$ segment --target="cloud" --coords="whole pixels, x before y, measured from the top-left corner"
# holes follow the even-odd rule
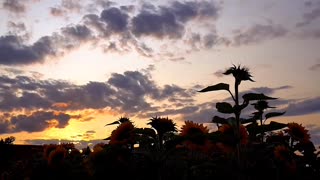
[[[36,111],[29,114],[12,115],[6,114],[1,116],[0,119],[0,125],[1,133],[15,133],[24,131],[27,132],[38,132],[43,131],[46,129],[55,127],[56,128],[63,128],[67,126],[69,121],[72,117],[71,115],[60,112],[50,111]]]
[[[315,2],[309,1],[304,3],[305,6],[308,10],[308,12],[304,13],[303,16],[303,21],[297,23],[296,26],[298,27],[302,27],[306,26],[310,24],[316,20],[319,19],[320,15],[320,2]]]
[[[218,17],[218,13],[220,9],[218,5],[212,2],[205,1],[193,2],[194,1],[184,2],[174,1],[168,6],[161,6],[157,8],[153,6],[149,6],[145,5],[141,12],[132,19],[132,31],[134,35],[138,37],[143,36],[150,36],[158,38],[162,38],[179,39],[184,35],[185,31],[185,23],[192,20],[197,19],[205,19],[210,18],[215,19]]]
[[[165,85],[161,87],[156,84],[151,78],[149,73],[144,73],[136,71],[127,71],[122,74],[116,73],[111,74],[110,78],[105,82],[90,82],[84,85],[75,85],[66,81],[52,80],[38,80],[34,78],[20,75],[12,78],[4,75],[0,77],[0,110],[10,112],[16,110],[35,110],[39,109],[50,110],[71,110],[100,109],[109,108],[116,112],[127,113],[127,114],[136,115],[150,111],[157,111],[158,109],[153,103],[168,100],[175,103],[184,102],[192,102],[195,91],[185,89],[175,85]]]
[[[223,73],[225,72],[223,70],[219,70],[215,72],[212,74],[219,78],[223,77],[225,75]]]
[[[319,113],[320,111],[320,97],[314,97],[316,98],[307,99],[302,101],[298,101],[289,103],[289,104],[285,109],[287,113],[284,115],[289,116],[306,115],[306,114]]]
[[[9,35],[5,36],[1,36],[0,39],[0,64],[9,65],[25,64],[29,64],[37,62],[43,62],[45,57],[49,55],[54,55],[56,54],[52,39],[49,39],[53,37],[50,37],[46,36],[41,38],[32,45],[28,46],[23,44],[22,39],[17,36],[13,35]]]
[[[50,13],[51,15],[56,17],[60,17],[64,16],[66,12],[62,9],[55,7],[50,7]]]
[[[280,25],[270,24],[264,25],[260,24],[256,24],[251,27],[245,30],[238,30],[233,38],[233,40],[232,44],[236,46],[247,45],[253,44],[260,43],[264,41],[273,39],[285,36],[288,32],[288,30],[284,28],[284,27]]]
[[[63,55],[66,52],[80,46],[82,43],[95,40],[95,38],[92,31],[85,25],[77,24],[79,25],[72,25],[65,27],[63,27],[59,33],[54,33],[50,36],[44,36],[40,38],[36,41],[33,44],[29,45],[25,42],[23,37],[16,35],[10,35],[0,36],[0,64],[13,66],[16,65],[28,65],[36,63],[41,63],[45,62],[46,58],[51,57],[55,57]]]
[[[318,63],[313,65],[308,69],[312,71],[316,71],[320,70],[320,63]]]
[[[66,16],[70,13],[77,13],[81,12],[82,8],[81,1],[77,0],[62,0],[60,4],[54,7],[50,7],[50,13],[52,16],[59,17],[68,17]]]
[[[142,36],[153,36],[158,38],[162,38],[166,37],[171,38],[179,38],[183,35],[184,31],[184,28],[182,24],[181,24],[177,21],[175,16],[169,11],[162,10],[160,13],[152,13],[145,11],[140,13],[135,17],[133,18],[132,23],[132,31],[135,35],[139,37]]]
[[[9,29],[10,29],[14,32],[12,33],[18,33],[26,31],[26,27],[24,23],[20,22],[16,22],[18,23],[12,21],[8,21],[7,25]]]
[[[16,13],[20,14],[18,13],[24,13],[26,10],[25,4],[23,4],[23,1],[15,0],[4,0],[2,4],[2,7],[10,12]]]
[[[84,25],[74,25],[76,26],[71,26],[62,28],[61,32],[65,37],[69,37],[73,39],[79,40],[80,41],[93,39],[92,31],[86,26]]]
[[[115,8],[114,7],[102,11],[100,18],[103,22],[107,23],[108,27],[108,29],[112,31],[113,32],[122,32],[126,30],[127,30],[128,20],[129,16],[125,13],[120,10],[121,9]]]
[[[80,150],[81,149],[85,148],[89,146],[92,149],[95,144],[102,143],[107,143],[107,141],[103,140],[101,140],[105,138],[105,137],[100,138],[102,139],[83,140],[74,140],[73,138],[67,139],[29,139],[25,140],[25,142],[26,144],[39,145],[53,144],[66,143],[74,143],[75,147]],[[79,139],[78,137],[77,139]]]

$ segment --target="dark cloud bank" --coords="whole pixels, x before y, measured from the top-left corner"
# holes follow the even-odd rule
[[[215,102],[210,102],[199,104],[195,102],[196,91],[200,89],[198,85],[187,89],[173,84],[169,85],[159,86],[153,81],[148,72],[143,73],[138,71],[127,71],[122,74],[117,73],[113,73],[106,82],[90,82],[84,85],[76,85],[66,81],[52,80],[41,80],[31,77],[19,75],[14,77],[10,77],[5,75],[0,76],[0,110],[3,112],[0,118],[0,133],[11,133],[24,131],[31,132],[39,132],[51,127],[64,128],[72,118],[74,119],[89,118],[78,115],[71,115],[67,112],[90,109],[101,110],[107,108],[119,113],[127,115],[134,118],[149,118],[153,116],[168,116],[181,115],[181,118],[198,122],[209,122],[212,116],[216,115],[215,106]],[[319,97],[312,99],[307,99],[302,101],[284,100],[271,101],[271,105],[286,105],[287,116],[294,115],[301,115],[320,112],[320,99]],[[250,92],[258,92],[272,95],[276,92],[282,90],[291,89],[290,85],[273,88],[262,87],[250,89]],[[28,112],[23,114],[15,113],[23,111]],[[225,100],[230,102],[230,99]]]

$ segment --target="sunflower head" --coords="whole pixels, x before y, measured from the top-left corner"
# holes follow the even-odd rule
[[[249,69],[245,67],[241,67],[240,65],[237,66],[233,65],[233,67],[231,67],[228,69],[222,74],[227,75],[228,75],[232,74],[236,80],[236,81],[239,85],[241,82],[242,81],[246,81],[248,80],[253,82],[255,81],[251,79],[252,75],[250,74]]]
[[[193,123],[195,122],[189,121],[185,121],[185,124],[182,126],[180,135],[186,138],[194,143],[199,144],[203,144],[205,139],[205,136],[209,131],[207,127],[203,126],[203,124]]]
[[[62,165],[60,164],[64,162],[63,161],[67,155],[67,151],[64,147],[60,145],[61,146],[57,146],[57,148],[50,153],[48,159],[48,164],[53,166],[57,166]]]
[[[209,132],[208,128],[204,126],[202,125],[204,124],[195,123],[191,121],[185,121],[185,124],[182,126],[180,135],[183,136],[184,136],[200,133],[205,134]]]
[[[49,158],[50,153],[54,151],[58,146],[59,145],[54,144],[50,144],[48,145],[44,145],[44,158],[47,159]]]
[[[176,130],[176,125],[172,120],[167,117],[168,118],[158,117],[155,117],[151,118],[149,123],[147,124],[150,125],[156,130],[158,134],[162,134],[162,135],[168,132],[175,132]]]
[[[310,134],[309,134],[307,129],[300,124],[292,122],[293,123],[288,123],[288,129],[286,131],[293,139],[301,142],[307,141],[306,142],[310,140]]]
[[[218,131],[220,131],[225,138],[227,144],[231,144],[235,145],[236,141],[236,136],[234,128],[231,125],[225,124],[220,127],[219,127]],[[248,143],[248,133],[246,128],[242,125],[240,125],[240,144],[245,145]]]
[[[134,143],[134,125],[129,121],[121,124],[113,131],[110,137],[110,141],[109,143],[113,145],[117,144],[120,145],[130,144]]]

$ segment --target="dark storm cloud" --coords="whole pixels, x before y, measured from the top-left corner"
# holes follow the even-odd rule
[[[2,7],[7,10],[14,13],[24,13],[26,9],[25,4],[24,6],[23,1],[19,0],[4,0],[2,3]]]
[[[254,44],[263,42],[264,41],[273,39],[285,36],[288,32],[288,30],[284,28],[284,27],[280,25],[270,24],[265,25],[259,24],[257,24],[243,31],[239,30],[233,38],[233,45],[237,46]]]
[[[319,1],[315,2],[310,1],[306,2],[305,3],[305,8],[306,8],[308,12],[305,12],[303,15],[303,21],[300,22],[296,24],[297,27],[301,27],[306,26],[310,24],[316,20],[319,19],[320,15],[320,3]]]
[[[121,32],[127,30],[128,20],[129,16],[125,13],[120,10],[120,9],[113,7],[114,8],[110,8],[103,11],[102,12],[100,16],[101,20],[102,21],[106,23],[107,23],[108,29],[114,32]]]
[[[63,113],[59,112],[49,111],[36,111],[31,114],[25,115],[26,114],[18,115],[9,115],[11,116],[5,115],[0,117],[0,123],[1,131],[0,133],[13,133],[25,131],[28,132],[39,132],[45,130],[45,129],[54,127],[57,128],[63,128],[67,126],[69,121],[73,117],[68,114]]]

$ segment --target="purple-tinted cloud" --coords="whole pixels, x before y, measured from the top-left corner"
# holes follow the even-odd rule
[[[316,71],[320,70],[320,63],[318,63],[313,65],[308,69],[312,71]]]
[[[0,133],[13,133],[25,131],[28,132],[40,132],[45,130],[45,129],[54,127],[57,128],[63,128],[67,126],[69,121],[72,117],[71,115],[59,112],[49,111],[37,111],[30,114],[24,115],[26,114],[17,115],[5,114],[0,117],[0,127],[1,131]]]
[[[303,21],[297,23],[296,25],[297,27],[301,27],[306,26],[310,24],[316,20],[319,19],[320,15],[320,3],[319,1],[315,2],[309,1],[304,3],[305,6],[308,11],[303,14]]]
[[[264,41],[273,39],[285,36],[288,32],[288,30],[284,28],[284,27],[280,25],[270,24],[264,25],[260,24],[256,24],[251,27],[245,30],[239,30],[236,34],[233,39],[233,43],[232,44],[236,46],[247,45],[253,44],[260,43]]]

